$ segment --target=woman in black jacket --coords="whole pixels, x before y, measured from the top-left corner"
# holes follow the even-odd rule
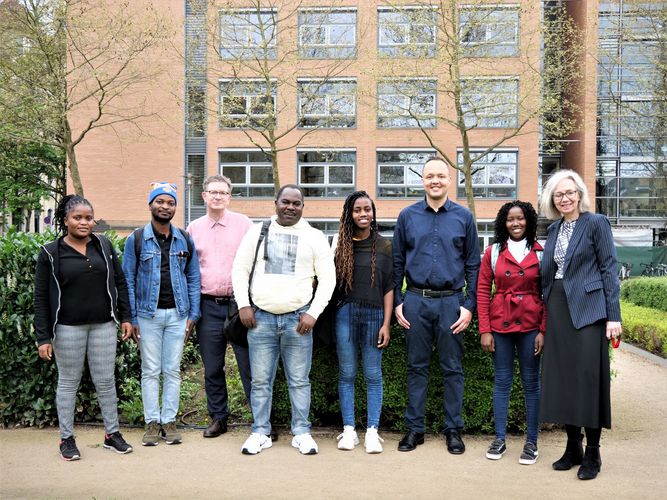
[[[94,214],[92,204],[82,197],[69,195],[63,198],[57,208],[54,216],[56,224],[63,235],[56,240],[44,246],[38,256],[35,279],[34,320],[39,356],[49,362],[55,354],[58,371],[56,400],[61,438],[60,453],[64,460],[79,460],[80,453],[76,446],[73,431],[75,401],[86,357],[99,402],[106,431],[103,447],[123,454],[131,452],[133,448],[124,441],[119,429],[114,371],[116,352],[117,323],[121,323],[123,341],[128,339],[132,332],[129,301],[124,276],[114,248],[105,236],[93,234]]]

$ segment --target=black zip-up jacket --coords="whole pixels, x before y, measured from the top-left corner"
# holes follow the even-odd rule
[[[58,319],[61,297],[61,288],[57,278],[59,274],[59,243],[62,237],[43,246],[37,260],[35,279],[34,306],[34,325],[38,346],[51,343],[55,335],[55,329]],[[125,322],[131,322],[131,316],[128,293],[125,278],[116,253],[110,241],[103,235],[91,234],[92,241],[102,253],[105,261],[107,272],[107,291],[111,299],[111,316],[116,323]]]

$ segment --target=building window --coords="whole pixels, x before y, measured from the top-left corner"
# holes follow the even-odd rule
[[[436,154],[434,150],[426,149],[422,150],[377,150],[378,184],[378,197],[387,198],[418,198],[424,195],[422,176],[424,163]]]
[[[351,58],[356,56],[356,25],[357,15],[356,10],[317,9],[299,11],[299,53],[301,58],[318,59]]]
[[[514,128],[518,126],[518,90],[519,84],[518,79],[505,77],[491,77],[487,78],[461,78],[461,101],[466,127],[491,128]]]
[[[473,194],[475,198],[502,198],[515,199],[517,195],[517,167],[518,151],[493,150],[482,158],[476,161],[473,166],[476,171],[473,175]],[[460,200],[466,198],[464,174],[459,170],[457,196]],[[463,154],[459,151],[457,158],[458,166],[463,168]],[[473,158],[481,152],[481,150],[470,150]]]
[[[519,7],[514,5],[510,6],[496,5],[492,6],[462,6],[459,15],[459,36],[464,55],[468,57],[507,57],[519,55]]]
[[[345,197],[355,190],[355,176],[356,150],[325,150],[299,149],[297,153],[298,161],[298,182],[306,197],[334,197],[338,198]]]
[[[380,56],[395,57],[434,57],[436,53],[437,10],[430,7],[404,7],[400,8],[388,7],[379,7],[378,12],[378,51]]]
[[[326,80],[306,79],[298,80],[299,118],[301,127],[347,128],[356,126],[356,89],[357,85],[355,80],[343,79]]]
[[[276,86],[272,85],[268,92],[266,80],[250,79],[235,80],[227,79],[220,79],[220,128],[266,128],[271,118],[275,116],[276,104]]]
[[[254,58],[267,59],[275,59],[277,55],[277,10],[241,9],[237,10],[220,12],[220,57],[227,60],[232,59],[250,59]]]
[[[436,80],[416,78],[418,79],[406,79],[382,81],[378,83],[377,124],[378,128],[436,128],[436,116],[437,84]]]
[[[274,197],[274,191],[272,165],[270,155],[264,153],[259,150],[219,149],[219,164],[221,174],[229,177],[233,185],[233,195],[243,197]]]

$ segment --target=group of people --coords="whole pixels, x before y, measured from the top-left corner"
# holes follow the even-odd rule
[[[232,182],[222,175],[209,176],[202,187],[207,214],[191,223],[185,231],[171,224],[178,203],[175,184],[154,183],[147,199],[152,221],[127,237],[121,267],[112,245],[104,236],[93,234],[94,214],[90,202],[78,196],[64,197],[54,215],[62,236],[42,248],[36,269],[35,324],[40,358],[51,360],[54,354],[58,368],[57,404],[63,460],[80,459],[73,432],[74,402],[86,357],[98,396],[105,427],[104,447],[124,454],[133,451],[119,431],[115,383],[116,323],[121,324],[122,340],[135,339],[141,349],[141,382],[145,424],[144,447],[182,442],[175,422],[179,406],[180,364],[184,344],[196,326],[203,363],[210,425],[202,433],[206,439],[226,433],[229,410],[225,366],[227,339],[223,330],[233,310],[247,329],[248,348],[232,343],[246,397],[253,411],[252,431],[240,449],[252,456],[272,446],[271,405],[278,360],[282,359],[291,405],[292,446],[304,454],[317,454],[318,446],[310,433],[310,375],[314,326],[327,306],[333,310],[339,370],[338,384],[343,427],[336,446],[345,451],[359,445],[354,390],[360,352],[368,396],[364,446],[367,454],[384,451],[378,431],[383,398],[382,351],[389,343],[392,314],[406,331],[408,404],[405,413],[406,432],[397,449],[408,453],[424,442],[428,373],[434,342],[444,382],[444,432],[449,453],[464,454],[462,406],[464,387],[462,333],[468,328],[477,307],[481,348],[492,353],[495,375],[493,402],[496,435],[485,456],[496,461],[506,452],[505,436],[515,353],[518,358],[526,402],[527,434],[519,463],[536,463],[539,421],[564,424],[567,434],[566,451],[552,468],[563,471],[579,464],[578,478],[593,479],[600,469],[599,441],[602,427],[611,428],[608,342],[621,336],[619,293],[611,228],[606,218],[589,212],[586,186],[577,173],[565,169],[553,175],[542,192],[541,211],[553,220],[544,248],[536,241],[537,213],[530,203],[515,200],[502,206],[495,221],[495,241],[480,258],[476,224],[471,212],[447,197],[452,175],[445,160],[436,156],[425,163],[423,173],[424,199],[401,210],[391,242],[378,233],[376,206],[366,191],[353,192],[344,202],[338,235],[333,249],[324,234],[303,219],[304,194],[296,184],[283,185],[275,198],[275,215],[266,223],[253,225],[247,216],[229,210]],[[586,436],[586,452],[583,448],[582,426]]]

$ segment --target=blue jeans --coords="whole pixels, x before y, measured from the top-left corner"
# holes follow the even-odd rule
[[[181,377],[180,372],[180,364],[182,356],[185,336],[186,317],[179,317],[176,308],[171,309],[157,309],[155,317],[150,319],[138,317],[141,337],[139,344],[141,353],[142,371],[141,383],[145,422],[169,423],[175,421],[179,406]],[[160,373],[163,377],[162,396],[162,411],[160,411],[159,397],[160,389]]]
[[[450,327],[458,319],[463,298],[462,293],[440,298],[423,298],[408,290],[405,296],[402,312],[412,327],[405,332],[408,358],[407,385],[408,403],[405,414],[406,425],[408,429],[421,433],[425,432],[425,415],[430,362],[434,339],[437,349],[438,359],[443,378],[444,392],[444,430],[463,429],[462,411],[464,380],[462,364],[463,352],[463,333],[454,335]]]
[[[538,414],[540,394],[539,368],[540,356],[534,356],[534,342],[537,335],[537,330],[529,333],[503,334],[493,333],[495,348],[493,355],[495,378],[493,399],[496,439],[505,439],[509,403],[514,371],[514,353],[517,352],[523,388],[524,388],[527,420],[527,441],[537,444],[538,432]]]
[[[288,385],[292,416],[291,430],[294,435],[309,433],[311,425],[308,419],[310,410],[311,390],[309,375],[311,369],[313,340],[312,332],[301,336],[296,330],[301,313],[307,311],[308,306],[286,314],[274,314],[255,308],[256,327],[248,330],[249,354],[252,378],[251,403],[253,418],[252,432],[267,435],[271,432],[270,416],[273,388],[279,357],[281,358]]]
[[[336,331],[337,351],[339,362],[339,394],[342,417],[344,426],[355,426],[354,393],[358,364],[358,352],[361,347],[363,372],[367,388],[367,427],[378,428],[383,397],[382,362],[382,349],[377,348],[378,334],[383,320],[383,310],[350,303],[345,303],[336,314]]]

